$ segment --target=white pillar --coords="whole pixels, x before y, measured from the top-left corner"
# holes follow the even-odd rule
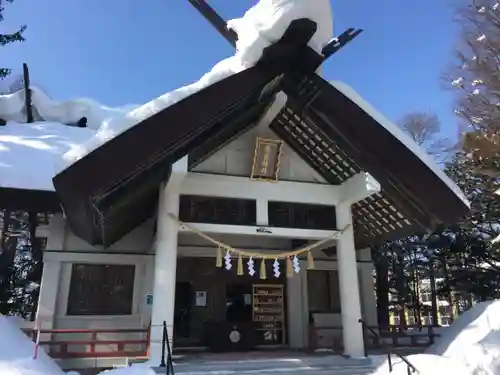
[[[354,239],[354,233],[352,223],[352,214],[350,204],[344,203],[336,206],[336,219],[338,228],[343,229],[346,225],[350,225],[348,229],[341,235],[337,243],[337,260],[341,306],[341,316],[342,320],[344,352],[348,356],[356,358],[364,357],[364,343],[363,330],[361,325],[358,321],[361,317],[361,308],[359,290],[359,286]]]
[[[162,350],[162,344],[163,322],[166,321],[170,343],[172,346],[173,334],[175,291],[177,258],[178,236],[178,223],[170,218],[168,214],[174,214],[177,218],[179,210],[179,193],[175,186],[168,184],[166,187],[161,189],[158,213],[157,226],[156,252],[154,262],[153,304],[152,309],[150,347],[150,364],[157,367],[160,363]]]
[[[51,260],[49,261],[44,261],[37,312],[36,317],[36,328],[43,330],[50,330],[54,329],[54,318],[56,311],[56,306],[59,287],[59,281],[62,263],[57,260]],[[50,334],[44,334],[40,336],[40,341],[48,341],[52,338]]]
[[[47,242],[43,257],[43,267],[36,318],[36,323],[39,328],[43,330],[50,330],[54,329],[54,318],[56,314],[57,298],[59,291],[59,284],[62,265],[59,255],[63,248],[65,236],[65,229],[66,225],[65,220],[61,214],[55,214],[48,225]],[[50,334],[44,334],[39,338],[43,341],[48,341],[52,338]]]

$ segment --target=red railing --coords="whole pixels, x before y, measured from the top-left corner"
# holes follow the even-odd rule
[[[149,354],[150,330],[148,327],[141,329],[63,329],[41,330],[39,332],[40,337],[39,346],[46,348],[47,353],[53,358],[58,359],[81,358],[104,358],[117,357],[146,358]],[[123,338],[109,339],[110,335],[135,335],[144,337],[134,339],[121,339]],[[34,339],[37,337],[37,330],[24,331]],[[69,335],[76,336],[86,336],[81,338],[64,338]],[[44,335],[49,335],[52,337],[48,340],[44,339]],[[101,335],[108,336],[102,339]]]

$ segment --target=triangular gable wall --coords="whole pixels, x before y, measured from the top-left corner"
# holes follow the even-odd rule
[[[190,170],[193,172],[210,173],[233,176],[250,177],[256,142],[257,137],[269,138],[276,140],[280,139],[268,126],[267,122],[263,121],[260,125],[251,129],[216,152]],[[325,179],[311,167],[296,153],[284,142],[280,165],[279,180],[320,183],[327,183]]]

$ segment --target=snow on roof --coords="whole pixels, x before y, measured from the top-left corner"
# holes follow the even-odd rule
[[[440,167],[433,158],[429,155],[406,133],[373,107],[366,101],[352,88],[343,82],[337,81],[331,81],[330,83],[355,103],[368,114],[397,139],[403,144],[425,164],[427,168],[431,170],[439,179],[443,181],[446,185],[466,206],[470,208],[470,202],[462,191],[446,174]]]
[[[255,65],[262,55],[264,49],[277,41],[281,38],[292,21],[299,19],[306,18],[316,22],[318,26],[318,30],[309,42],[309,46],[319,53],[333,38],[333,26],[330,0],[268,0],[261,0],[256,5],[246,12],[242,18],[229,21],[227,25],[238,33],[237,51],[235,55],[218,63],[198,81],[158,97],[122,117],[115,117],[104,121],[98,131],[89,141],[74,149],[64,155],[65,167],[69,166],[103,144],[125,131],[157,113],[204,88],[251,67]]]
[[[94,129],[98,129],[102,122],[110,118],[123,116],[130,111],[138,107],[133,105],[117,108],[113,108],[102,105],[90,99],[79,99],[60,102],[52,100],[41,88],[30,86],[32,106],[43,120],[65,124],[76,124],[83,117],[87,117],[87,126]],[[4,95],[0,95],[0,118],[9,121],[26,122],[25,105],[25,90],[21,89],[10,94]]]
[[[33,190],[54,191],[52,179],[61,162],[61,156],[77,145],[87,140],[96,132],[92,129],[75,127],[53,122],[37,122],[29,124],[10,121],[4,126],[0,126],[0,187]]]

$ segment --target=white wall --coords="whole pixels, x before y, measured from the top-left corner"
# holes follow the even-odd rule
[[[149,254],[152,242],[152,221],[147,222],[126,236],[104,252],[98,247],[93,247],[73,234],[65,221],[60,215],[55,215],[49,225],[37,232],[38,236],[47,236],[47,246],[44,256],[44,268],[38,314],[38,319],[44,329],[83,329],[100,328],[121,329],[146,327],[149,323],[151,313],[146,301],[146,295],[152,291],[152,280],[154,255]],[[125,316],[71,316],[66,313],[69,294],[72,267],[73,263],[84,263],[118,265],[135,265],[134,285],[132,314]],[[129,334],[125,338],[139,338]],[[65,335],[63,339],[71,339],[70,335]],[[118,337],[115,335],[109,339]],[[51,337],[43,337],[44,340]]]
[[[373,264],[371,261],[370,249],[363,249],[357,251],[359,287],[363,319],[370,325],[377,325],[377,314],[375,293],[373,277]],[[330,348],[342,343],[342,333],[341,329],[332,329],[332,327],[342,327],[341,313],[314,313],[314,321],[318,334],[318,346],[322,348]],[[337,270],[337,261],[321,261],[315,262],[315,270]],[[305,281],[307,284],[307,277]]]
[[[206,160],[194,168],[192,172],[199,172],[249,177],[251,172],[256,139],[257,136],[268,138],[279,139],[277,135],[269,129],[265,122],[249,131],[211,156]],[[280,180],[325,183],[325,180],[311,168],[288,146],[284,143],[283,151],[281,159],[279,176]]]

